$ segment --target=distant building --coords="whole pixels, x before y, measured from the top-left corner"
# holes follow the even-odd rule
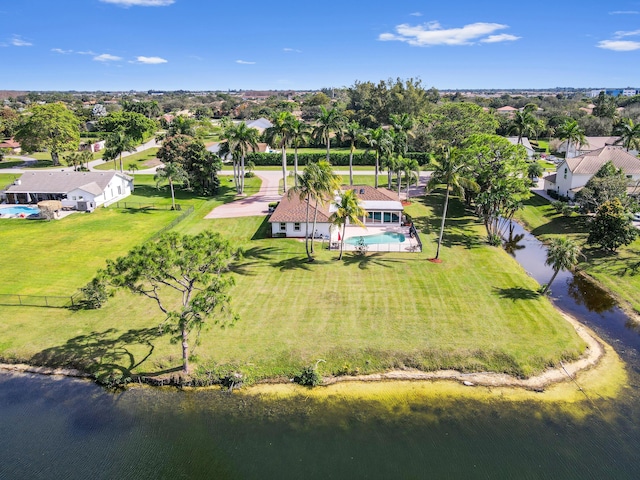
[[[615,97],[622,96],[629,97],[634,96],[640,94],[640,89],[632,88],[613,88],[611,89],[601,89],[591,90],[590,95],[591,99],[592,98],[598,97],[600,93],[604,93],[611,96]]]

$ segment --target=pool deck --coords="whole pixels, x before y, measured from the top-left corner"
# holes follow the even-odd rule
[[[344,251],[355,251],[357,246],[346,243],[346,240],[355,237],[378,235],[386,232],[401,233],[406,237],[404,243],[389,243],[368,245],[367,252],[420,252],[420,247],[417,240],[411,237],[409,231],[411,227],[395,226],[376,226],[370,225],[365,228],[357,226],[347,226],[345,232],[345,238]],[[331,236],[331,245],[339,248],[338,231],[334,230]]]
[[[0,218],[5,219],[24,219],[29,218],[29,216],[21,217],[17,214],[3,214],[3,210],[7,208],[14,207],[22,207],[37,208],[36,206],[27,204],[0,204]],[[58,212],[56,219],[61,219],[67,216],[78,212],[74,210],[63,210]]]

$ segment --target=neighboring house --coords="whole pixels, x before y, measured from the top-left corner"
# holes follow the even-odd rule
[[[79,146],[79,151],[90,151],[91,153],[95,153],[104,149],[105,147],[106,141],[102,140],[94,143],[81,143]]]
[[[268,119],[264,118],[258,118],[260,119],[249,121],[247,121],[246,124],[248,128],[253,128],[257,129],[260,133],[262,133],[268,128],[272,127],[273,125]]]
[[[0,143],[0,149],[9,149],[11,154],[19,154],[21,151],[21,145],[12,138],[11,139],[4,141]]]
[[[10,186],[5,191],[8,203],[23,204],[37,203],[46,200],[60,200],[63,207],[86,211],[91,211],[101,205],[107,206],[130,195],[134,189],[132,177],[118,172],[94,172],[35,171],[25,173]]]
[[[360,220],[367,226],[371,225],[380,226],[401,226],[403,219],[403,209],[401,201],[396,193],[384,188],[376,188],[369,186],[356,185],[342,187],[343,191],[350,189],[355,191],[361,205],[368,213]],[[289,197],[285,195],[269,219],[272,229],[272,237],[282,236],[293,238],[304,238],[306,230],[306,202],[295,195]],[[315,210],[313,200],[309,208],[309,236],[330,238],[330,226],[329,218],[336,209],[335,202],[337,198],[318,207],[316,228],[313,232],[313,221]]]
[[[619,147],[605,146],[598,150],[592,151],[580,156],[564,160],[558,167],[555,175],[550,175],[544,178],[544,190],[554,190],[558,195],[573,199],[575,195],[605,163],[611,161],[615,167],[622,170],[631,183],[640,181],[640,160]]]
[[[509,116],[513,116],[519,109],[509,106],[505,106],[500,108],[496,109],[496,113]]]
[[[620,140],[620,136],[608,136],[604,137],[585,137],[586,141],[584,144],[575,145],[573,142],[571,145],[571,149],[569,153],[570,158],[580,156],[592,151],[598,150],[606,146],[615,146],[619,148],[624,148],[620,145],[614,145]],[[558,152],[567,153],[567,141],[565,140],[560,145],[557,150]],[[629,151],[633,155],[637,155],[637,151]]]
[[[530,143],[529,139],[526,137],[522,137],[520,140],[520,144],[526,149],[528,158],[531,159],[535,156],[535,151]],[[514,145],[518,145],[518,137],[507,137],[507,140]]]

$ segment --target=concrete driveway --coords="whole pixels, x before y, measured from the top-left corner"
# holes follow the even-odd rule
[[[275,171],[260,171],[257,175],[262,181],[261,188],[257,193],[214,208],[205,218],[209,219],[254,216],[263,216],[268,214],[268,204],[272,202],[278,202],[281,198],[279,191],[279,182],[282,177],[282,173]],[[221,179],[226,179],[229,175],[220,175]]]

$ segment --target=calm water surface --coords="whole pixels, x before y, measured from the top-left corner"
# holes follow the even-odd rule
[[[0,374],[0,479],[60,479],[261,478],[392,478],[637,479],[640,474],[640,390],[638,356],[640,337],[607,296],[568,274],[558,277],[553,287],[554,302],[592,327],[615,347],[628,364],[630,385],[615,402],[593,396],[593,404],[571,405],[533,401],[513,401],[496,396],[483,400],[444,395],[440,397],[407,394],[399,403],[395,384],[381,384],[375,401],[361,398],[314,399],[303,396],[275,399],[209,390],[190,392],[144,388],[135,388],[119,394],[108,393],[89,382],[24,375]],[[552,274],[539,266],[544,263],[544,252],[534,238],[523,236],[515,253],[519,262],[543,284]]]

